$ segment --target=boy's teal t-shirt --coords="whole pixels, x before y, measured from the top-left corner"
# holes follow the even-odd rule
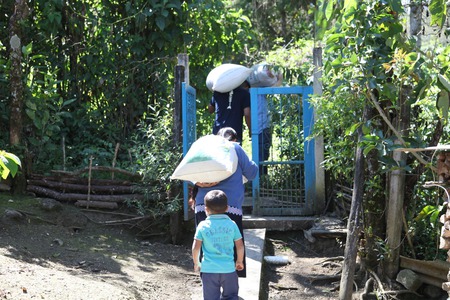
[[[201,264],[201,272],[206,273],[230,273],[235,272],[234,249],[234,242],[243,238],[236,223],[230,219],[227,215],[223,214],[209,215],[206,219],[198,224],[194,238],[198,240],[202,241],[202,246],[203,256]]]

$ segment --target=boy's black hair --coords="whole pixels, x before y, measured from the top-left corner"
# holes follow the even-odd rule
[[[227,197],[225,193],[223,191],[219,190],[211,190],[205,195],[204,202],[206,207],[214,213],[222,213],[226,212],[228,205]]]
[[[237,141],[237,135],[236,131],[233,128],[229,127],[224,127],[220,129],[217,134],[218,135],[223,137],[229,141]]]

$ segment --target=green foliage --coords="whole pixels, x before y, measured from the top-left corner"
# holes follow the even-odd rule
[[[197,90],[198,102],[205,108],[211,94],[205,87],[205,78],[212,67],[224,62],[240,62],[245,55],[245,47],[253,40],[252,23],[245,13],[230,2],[215,1],[145,0],[118,2],[105,2],[94,0],[78,2],[68,2],[39,0],[28,3],[31,14],[23,23],[24,64],[23,71],[26,87],[24,103],[26,108],[26,132],[24,144],[28,143],[35,171],[44,172],[55,167],[60,167],[63,160],[59,151],[64,137],[67,152],[67,162],[75,169],[86,162],[88,152],[98,157],[107,157],[97,151],[101,149],[108,151],[113,150],[116,143],[127,145],[131,136],[141,121],[155,114],[163,98],[168,100],[173,92],[173,75],[177,54],[188,53],[190,61],[190,82]],[[8,70],[7,49],[0,46],[0,106],[6,108],[8,103]],[[8,20],[14,12],[14,1],[7,0],[0,10],[5,17],[1,21],[0,44],[8,46]],[[202,132],[209,132],[211,115],[199,111],[199,127]],[[7,129],[8,109],[3,109],[0,120]],[[157,117],[150,122],[157,122]]]
[[[0,174],[3,179],[6,179],[10,174],[13,178],[17,173],[18,171],[21,166],[21,162],[19,158],[15,155],[11,153],[7,152],[3,150],[0,150]]]
[[[59,146],[61,139],[61,135],[64,134],[64,124],[66,119],[70,119],[72,115],[66,108],[77,99],[64,100],[61,96],[58,87],[61,82],[57,80],[57,71],[50,68],[52,67],[46,64],[46,59],[41,55],[29,56],[32,52],[32,45],[30,44],[23,49],[25,60],[25,65],[29,70],[27,79],[28,95],[25,104],[25,112],[28,118],[29,124],[27,127],[28,136],[27,140],[29,151],[33,156],[36,164],[34,167],[41,169],[45,169],[44,165],[55,165],[63,163],[60,155],[55,155],[55,153],[61,153]]]
[[[437,25],[440,27],[442,27],[446,18],[447,14],[447,2],[443,0],[431,0],[429,5],[429,9],[431,14],[431,25]]]
[[[407,102],[417,108],[417,113],[412,125],[421,127],[436,118],[436,112],[431,116],[428,109],[435,100],[435,87],[438,82],[438,74],[448,68],[448,58],[444,58],[439,50],[433,55],[422,55],[411,39],[406,38],[398,15],[401,11],[400,1],[394,0],[385,3],[369,1],[362,1],[356,5],[356,1],[346,1],[344,7],[340,1],[320,2],[316,17],[322,20],[325,27],[329,26],[329,30],[324,32],[326,43],[323,76],[325,89],[323,97],[313,100],[319,116],[315,129],[323,135],[330,138],[330,142],[344,148],[353,147],[354,139],[347,139],[346,146],[341,144],[344,135],[353,133],[361,124],[362,111],[365,105],[372,105],[369,92],[375,92],[381,105],[389,115],[395,116],[400,109],[398,100],[405,97],[405,87],[411,86],[413,93],[407,97]],[[365,134],[363,143],[365,154],[374,149],[378,150],[380,160],[388,169],[400,167],[390,159],[393,148],[398,147],[394,143],[396,137],[386,130],[387,126],[382,119],[378,117],[365,124]],[[407,142],[406,147],[423,146],[430,135],[416,135],[403,137]],[[448,107],[441,98],[441,115],[445,117]],[[338,170],[345,162],[334,165],[325,162],[325,166]],[[336,125],[330,125],[328,119],[339,120]],[[428,106],[426,115],[422,114],[424,105]],[[335,18],[338,22],[327,23]],[[423,132],[415,129],[416,133]]]
[[[313,22],[303,22],[306,4],[288,1],[278,3],[262,15],[255,16],[248,5],[239,5],[233,1],[189,1],[171,0],[108,2],[95,0],[69,2],[39,0],[29,2],[30,16],[23,22],[21,42],[24,46],[23,75],[26,84],[24,98],[25,116],[24,141],[32,159],[30,165],[35,172],[44,172],[64,165],[69,168],[83,167],[92,154],[97,164],[109,163],[115,146],[119,142],[122,149],[127,147],[133,134],[141,120],[150,119],[152,124],[158,122],[158,117],[153,118],[161,105],[172,104],[162,99],[171,99],[177,53],[188,53],[190,63],[190,83],[197,91],[199,136],[209,132],[213,116],[205,111],[211,95],[205,85],[205,78],[212,68],[224,62],[243,63],[255,63],[268,58],[282,69],[288,84],[300,84],[306,80],[309,72],[296,37]],[[14,0],[5,0],[0,10],[4,17],[0,21],[0,109],[0,121],[4,128],[8,128],[8,49],[2,45],[9,45],[8,21],[14,11]],[[261,35],[262,23],[254,23],[256,17],[260,20],[263,15],[269,16],[272,24],[277,31],[277,35],[265,34]],[[271,45],[272,36],[279,38],[273,45],[277,50],[269,55],[261,52],[262,36],[265,44]],[[279,27],[277,21],[281,19],[279,12],[287,12],[286,28]],[[289,48],[290,54],[281,58],[283,46]],[[62,143],[67,151],[65,162],[62,156]],[[121,152],[118,156],[127,161],[127,153]],[[6,133],[0,139],[6,143],[8,137]],[[303,59],[298,64],[294,59],[298,57]]]
[[[208,74],[213,68],[223,63],[235,63],[240,64],[245,60],[248,45],[253,43],[254,39],[254,30],[252,30],[252,24],[246,13],[242,10],[235,7],[227,1],[208,0],[204,1],[183,2],[183,11],[186,16],[185,24],[183,24],[183,38],[184,52],[189,54],[190,66],[190,84],[197,89],[198,109],[202,113],[196,118],[202,122],[203,118],[210,119],[210,116],[205,111],[211,97],[211,93],[206,87],[205,81]],[[200,126],[199,133],[203,133],[206,128]]]
[[[291,86],[292,85],[296,85],[303,86],[312,84],[312,75],[314,66],[313,65],[312,55],[313,41],[300,39],[286,46],[278,43],[272,46],[274,48],[267,52],[263,52],[259,53],[265,58],[263,60],[269,64],[274,66],[276,72],[282,72],[284,79],[283,84]]]
[[[175,190],[182,190],[179,188],[180,182],[171,182],[170,177],[180,160],[182,152],[179,145],[174,146],[171,128],[172,119],[168,113],[164,113],[160,115],[159,123],[151,124],[141,123],[136,133],[133,137],[133,146],[131,150],[137,167],[137,172],[142,175],[144,184],[142,188],[147,197],[145,201],[132,203],[140,210],[142,214],[149,214],[155,216],[162,216],[182,209],[182,196],[169,194]]]
[[[387,187],[374,179],[386,177],[385,172],[400,168],[406,171],[413,170],[418,164],[411,158],[406,165],[400,165],[392,159],[393,150],[398,147],[397,140],[387,122],[394,123],[402,111],[408,106],[412,107],[411,127],[400,136],[406,143],[402,147],[426,147],[435,135],[436,121],[448,116],[448,105],[446,83],[442,78],[448,77],[449,58],[448,53],[450,47],[435,47],[431,49],[419,49],[414,40],[405,35],[401,17],[402,7],[400,0],[382,1],[332,1],[318,1],[316,14],[317,28],[316,37],[325,41],[323,76],[324,91],[322,97],[312,97],[317,116],[314,132],[323,136],[325,140],[325,159],[323,165],[337,182],[345,182],[348,186],[353,182],[354,164],[353,160],[356,144],[356,129],[361,128],[364,135],[360,145],[364,150],[364,155],[376,153],[379,163],[378,169],[370,169],[371,178],[365,178],[365,190],[370,198],[374,195],[382,195]],[[422,243],[421,255],[427,256],[431,254],[426,248],[436,251],[436,238],[440,233],[429,225],[434,224],[439,213],[439,207],[430,211],[430,195],[426,193],[420,193],[410,196],[417,202],[409,203],[408,212],[413,215],[424,207],[429,218],[413,221],[414,245]],[[362,117],[365,106],[370,108],[375,105],[374,98],[385,115],[373,114],[367,122]],[[384,242],[384,237],[379,236],[379,253],[389,253]],[[445,129],[441,142],[445,144],[448,140],[448,133]],[[433,244],[422,245],[427,237]],[[377,224],[365,224],[366,229]]]
[[[285,45],[303,39],[307,39],[312,40],[314,28],[314,16],[312,12],[309,8],[313,7],[314,1],[302,0],[285,0],[271,1],[267,0],[257,1],[240,0],[234,1],[235,5],[243,10],[246,15],[250,16],[254,27],[255,39],[254,43],[249,43],[249,48],[253,48],[265,51],[271,51],[275,40]]]
[[[413,244],[415,254],[419,258],[429,260],[440,259],[445,260],[445,252],[439,250],[439,242],[441,230],[440,229],[442,225],[439,221],[439,217],[443,212],[443,205],[435,205],[429,204],[424,206],[417,216],[410,222],[410,233],[413,237],[414,245]],[[406,251],[409,252],[413,250],[407,248]]]
[[[423,207],[419,214],[418,214],[414,220],[417,221],[421,221],[427,218],[429,218],[429,223],[431,227],[435,227],[438,221],[440,213],[442,212],[443,206],[441,205],[428,205],[424,207]]]

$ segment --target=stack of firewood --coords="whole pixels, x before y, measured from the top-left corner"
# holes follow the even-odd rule
[[[450,207],[449,209],[448,207],[445,214],[441,216],[441,222],[445,225],[443,225],[441,230],[440,245],[440,249],[442,249],[449,250],[447,253],[448,255],[447,261],[449,261],[450,263]],[[447,275],[447,282],[442,283],[442,289],[446,291],[450,298],[450,269]]]
[[[450,180],[450,152],[442,152],[438,154],[437,163],[437,173],[439,177],[438,181],[442,183],[449,182]]]
[[[118,208],[119,204],[129,200],[138,199],[142,199],[143,195],[136,192],[135,186],[140,179],[139,175],[115,168],[103,167],[97,167],[89,169],[89,175],[93,171],[104,171],[120,173],[130,180],[104,179],[97,179],[90,177],[82,176],[88,171],[84,169],[79,171],[73,172],[53,171],[53,176],[33,175],[29,176],[27,183],[27,191],[32,193],[40,197],[52,198],[59,201],[72,202],[77,206],[91,208],[101,208],[114,209]]]
[[[437,165],[437,173],[439,177],[438,179],[440,184],[447,184],[450,180],[450,152],[442,152],[438,154]],[[440,245],[440,249],[449,250],[447,253],[448,255],[447,261],[450,262],[450,208],[447,206],[446,214],[442,215],[440,220],[443,225],[441,230]],[[450,298],[450,270],[447,276],[447,282],[442,283],[442,289],[446,291]],[[448,193],[450,189],[446,188]]]

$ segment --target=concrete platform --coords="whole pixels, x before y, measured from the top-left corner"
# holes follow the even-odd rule
[[[243,225],[244,229],[249,229],[264,228],[268,231],[277,231],[300,230],[308,230],[312,228],[319,228],[332,230],[346,228],[346,224],[340,219],[324,216],[263,216],[243,215]]]
[[[249,229],[264,228],[268,230],[278,231],[297,230],[303,230],[311,228],[317,220],[317,217],[308,217],[288,216],[284,217],[272,216],[263,216],[243,215],[243,225],[244,229]]]
[[[244,235],[246,250],[246,254],[247,278],[239,278],[239,298],[245,300],[257,300],[259,299],[261,284],[262,264],[263,260],[266,229],[244,229]]]

